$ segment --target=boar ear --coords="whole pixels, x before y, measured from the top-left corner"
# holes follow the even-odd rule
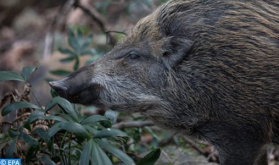
[[[193,42],[183,37],[173,37],[173,36],[167,38],[165,43],[164,46],[164,51],[162,56],[162,60],[167,69],[171,69],[172,68],[182,61],[188,54],[191,48],[192,48]]]

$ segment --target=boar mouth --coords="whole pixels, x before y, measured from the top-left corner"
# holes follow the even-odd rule
[[[158,105],[162,104],[162,100],[154,95],[150,94],[143,93],[141,89],[133,90],[124,85],[126,81],[122,81],[120,85],[116,83],[110,83],[102,84],[95,82],[87,83],[90,85],[80,84],[77,87],[75,83],[68,84],[70,83],[64,83],[65,79],[64,81],[55,81],[49,83],[52,88],[58,93],[58,95],[68,100],[73,103],[81,104],[87,106],[95,106],[98,108],[102,108],[115,110],[125,112],[143,112],[153,108]],[[116,84],[120,86],[117,89],[115,86]],[[134,84],[133,84],[133,86],[139,86]]]
[[[100,108],[104,108],[104,105],[100,103],[99,98],[100,91],[102,88],[103,87],[99,84],[91,84],[88,86],[77,86],[75,87],[71,86],[67,86],[58,81],[54,81],[49,83],[49,85],[57,92],[59,96],[64,98],[71,102],[71,103],[75,103],[84,105],[88,106],[93,105]]]
[[[80,90],[80,89],[75,91],[77,92],[68,95],[68,97],[66,97],[66,99],[73,103],[76,103],[84,105],[89,106],[93,105],[100,108],[104,108],[104,106],[100,101],[100,96],[99,98],[100,92],[100,91],[103,87],[101,85],[97,84],[91,84],[91,85]]]

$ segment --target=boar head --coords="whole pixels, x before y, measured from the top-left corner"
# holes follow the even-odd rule
[[[85,105],[93,105],[102,108],[107,108],[122,111],[136,112],[139,111],[141,112],[157,108],[168,107],[167,97],[171,97],[169,93],[175,92],[171,86],[174,85],[174,72],[175,68],[179,67],[180,62],[188,55],[191,49],[192,42],[185,37],[170,34],[170,32],[165,32],[162,27],[164,23],[158,24],[159,17],[163,17],[164,11],[157,10],[152,14],[141,20],[137,24],[123,40],[109,52],[101,58],[93,63],[80,69],[63,79],[58,81],[50,82],[50,86],[57,91],[60,96],[65,98],[74,103],[79,103]]]

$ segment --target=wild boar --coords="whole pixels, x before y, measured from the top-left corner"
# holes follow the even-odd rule
[[[231,1],[225,0],[173,0],[164,4],[150,15],[140,20],[127,36],[109,52],[97,61],[71,74],[64,79],[49,84],[63,97],[74,103],[78,103],[127,112],[140,112],[150,118],[157,124],[166,128],[173,129],[178,132],[204,139],[215,145],[219,153],[221,165],[263,165],[268,163],[262,154],[267,143],[279,143],[279,1],[267,0],[235,0]]]

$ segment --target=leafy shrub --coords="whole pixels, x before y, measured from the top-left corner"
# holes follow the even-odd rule
[[[109,165],[121,161],[127,165],[135,164],[133,160],[123,151],[118,148],[129,139],[127,134],[117,129],[111,128],[112,125],[109,119],[100,115],[87,116],[82,114],[68,101],[60,97],[53,91],[51,91],[53,98],[44,108],[32,92],[32,88],[27,81],[37,67],[24,67],[20,73],[9,71],[0,71],[0,82],[5,81],[19,81],[25,83],[25,88],[24,97],[28,97],[30,92],[37,101],[37,106],[27,100],[12,100],[11,104],[5,106],[1,111],[1,115],[5,116],[13,112],[17,112],[17,118],[10,123],[5,122],[1,122],[0,142],[1,158],[20,158],[26,164],[69,164],[74,165],[76,164],[85,165],[90,163],[94,165]],[[79,65],[79,57],[85,55],[92,53],[92,49],[88,49],[93,37],[83,38],[81,32],[75,33],[70,29],[68,36],[68,42],[71,48],[60,48],[59,50],[68,56],[60,61],[63,62],[69,62],[75,60],[74,70],[78,69]],[[138,162],[138,165],[153,165],[160,156],[160,150],[156,149],[150,153],[144,158]],[[51,71],[55,74],[68,73],[65,71]]]

